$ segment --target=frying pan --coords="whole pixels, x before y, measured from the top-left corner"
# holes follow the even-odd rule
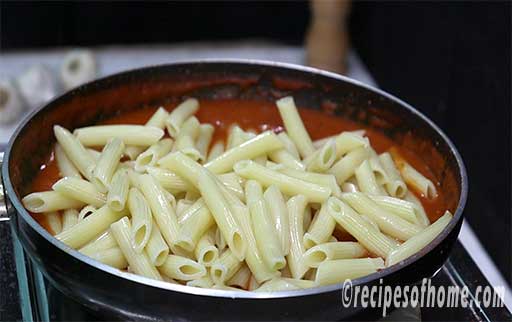
[[[9,218],[14,231],[31,259],[57,289],[82,304],[100,317],[112,320],[269,320],[337,320],[350,317],[362,308],[357,306],[343,307],[341,299],[344,284],[332,285],[304,290],[269,293],[242,292],[195,288],[157,281],[120,271],[86,257],[55,239],[34,220],[21,204],[20,198],[30,192],[30,184],[55,142],[52,126],[57,123],[69,129],[90,125],[117,114],[147,106],[176,102],[191,96],[201,99],[217,99],[234,98],[250,100],[273,101],[286,95],[293,95],[299,107],[318,109],[335,117],[345,117],[381,132],[422,158],[440,181],[440,187],[454,216],[450,224],[429,245],[413,256],[395,265],[375,273],[352,281],[352,285],[410,285],[436,273],[446,260],[460,230],[468,187],[465,169],[459,153],[443,132],[431,121],[408,104],[384,92],[343,76],[311,68],[279,63],[248,60],[207,60],[150,67],[117,74],[81,86],[59,97],[33,113],[19,126],[6,149],[2,169],[6,209],[0,215]]]

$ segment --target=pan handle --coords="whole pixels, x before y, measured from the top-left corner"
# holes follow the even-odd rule
[[[0,223],[4,222],[8,222],[10,219],[7,213],[7,208],[6,208],[4,192],[2,179],[1,170],[0,173]],[[0,170],[3,162],[3,157],[4,153],[0,151]]]

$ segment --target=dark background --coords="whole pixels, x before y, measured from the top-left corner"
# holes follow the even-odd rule
[[[510,160],[511,56],[511,2],[473,3],[431,3],[355,2],[350,20],[350,35],[354,46],[381,88],[406,100],[435,121],[449,136],[459,149],[466,163],[470,184],[470,193],[465,214],[474,230],[508,281],[512,281],[511,254]],[[302,43],[310,16],[307,2],[225,2],[93,3],[28,3],[0,2],[0,49],[4,51],[61,46],[94,46],[108,44],[175,43],[187,41],[255,39],[265,39],[298,45]]]

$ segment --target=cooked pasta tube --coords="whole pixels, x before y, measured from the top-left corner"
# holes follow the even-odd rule
[[[275,278],[266,282],[258,288],[253,290],[256,292],[273,292],[282,291],[297,290],[301,289],[314,287],[315,285],[314,281],[303,280],[288,278],[284,278]]]
[[[336,177],[331,174],[317,173],[311,172],[299,171],[284,167],[286,168],[281,168],[276,170],[284,174],[301,180],[323,186],[331,189],[333,195],[339,197],[341,196],[341,191],[339,186],[336,181]]]
[[[119,220],[111,224],[110,228],[111,232],[128,263],[133,272],[139,275],[158,280],[162,280],[160,273],[150,261],[145,251],[138,252],[133,248],[130,237],[131,231],[131,226],[128,217],[124,217]]]
[[[336,158],[339,158],[344,155],[358,148],[362,147],[366,148],[370,146],[369,139],[365,137],[359,133],[353,132],[343,132],[335,137],[336,147]]]
[[[185,191],[189,191],[195,189],[190,183],[184,180],[179,176],[173,172],[162,168],[156,167],[151,167],[147,166],[146,171],[156,179],[160,184],[163,188],[169,191],[174,194]]]
[[[122,167],[115,172],[110,184],[110,189],[107,194],[107,205],[112,209],[116,211],[121,211],[125,207],[128,196],[129,188],[129,180],[127,170]]]
[[[105,146],[109,140],[114,137],[121,139],[125,145],[144,146],[149,146],[159,141],[164,136],[164,132],[161,128],[139,125],[98,125],[94,126],[85,127],[74,130],[74,134],[79,141],[85,146]]]
[[[302,195],[296,195],[288,200],[287,205],[289,215],[290,233],[290,251],[287,257],[286,257],[289,268],[293,278],[297,279],[301,279],[307,271],[308,269],[303,260],[303,255],[305,252],[305,248],[303,242],[304,233],[303,224],[304,212],[306,211],[307,201],[306,197]]]
[[[216,262],[212,264],[210,271],[212,280],[215,284],[219,285],[223,285],[242,267],[242,263],[232,251],[228,248],[227,250],[223,252]]]
[[[432,181],[427,178],[419,172],[414,168],[404,161],[400,161],[398,164],[399,170],[406,184],[410,186],[417,191],[428,198],[432,199],[437,197],[437,191],[435,186]]]
[[[400,198],[404,198],[407,191],[407,187],[405,183],[402,179],[398,170],[395,165],[390,153],[386,152],[379,155],[379,159],[382,166],[388,177],[388,181],[384,185],[389,194],[394,197]]]
[[[174,142],[169,138],[165,138],[167,139],[163,139],[152,145],[146,150],[140,154],[138,156],[135,161],[135,170],[139,172],[144,172],[149,167],[154,166],[159,159],[171,151]]]
[[[358,185],[359,189],[363,192],[369,195],[386,195],[386,193],[378,183],[368,160],[364,160],[355,171],[355,175]]]
[[[348,279],[354,279],[374,273],[378,270],[384,268],[384,261],[380,258],[359,258],[357,259],[350,259],[328,260],[321,263],[318,267],[315,282],[316,286],[328,285],[337,283],[341,283]]]
[[[128,208],[132,216],[131,229],[131,241],[136,252],[140,253],[146,246],[152,233],[152,228],[153,222],[151,210],[145,198],[139,190],[135,188],[131,188],[129,191],[128,200]]]
[[[56,191],[45,191],[43,192],[35,192],[28,195],[22,198],[22,202],[25,208],[29,211],[35,213],[39,213],[50,212],[72,208],[76,209],[81,207],[85,204],[83,202],[69,197]]]
[[[201,288],[211,288],[215,285],[214,284],[209,275],[207,275],[198,279],[192,280],[187,282],[186,285],[189,286]]]
[[[311,139],[297,110],[293,97],[289,96],[279,99],[276,103],[288,135],[294,143],[300,154],[303,158],[307,157],[315,152]]]
[[[173,152],[180,151],[195,161],[199,160],[201,156],[199,151],[196,149],[195,142],[199,134],[199,130],[200,124],[196,117],[192,116],[183,123],[183,124],[176,139],[176,141],[172,149]]]
[[[206,161],[209,162],[210,162],[218,157],[224,153],[224,144],[222,141],[218,141],[214,143],[209,152]]]
[[[62,222],[60,214],[57,212],[49,212],[51,213],[46,213],[45,215],[48,225],[50,229],[53,233],[53,235],[57,235],[63,231]]]
[[[172,138],[176,138],[181,128],[183,123],[190,117],[198,111],[199,107],[199,103],[197,99],[193,98],[189,98],[181,103],[175,108],[171,112],[165,122],[166,127],[169,134]]]
[[[247,247],[247,244],[242,231],[237,220],[235,218],[216,181],[210,173],[206,171],[201,171],[198,181],[199,189],[202,197],[205,203],[208,207],[211,213],[222,233],[225,240],[233,254],[240,260],[244,259]]]
[[[226,285],[234,287],[238,287],[242,289],[247,289],[248,287],[249,282],[252,275],[250,270],[247,266],[246,264],[242,264],[242,266],[226,283]]]
[[[357,211],[366,215],[376,222],[382,232],[388,235],[404,241],[410,238],[420,232],[422,228],[407,221],[396,215],[382,209],[372,200],[362,193],[355,192],[357,193],[346,193],[342,195],[342,200],[346,202]]]
[[[281,244],[281,249],[284,256],[288,255],[290,247],[289,234],[289,221],[288,210],[283,196],[281,192],[275,185],[270,185],[263,194],[263,197],[266,203],[267,208],[273,220],[274,226]]]
[[[223,194],[240,224],[247,241],[247,251],[245,260],[252,273],[256,280],[260,283],[279,275],[279,272],[273,271],[266,265],[258,248],[257,244],[251,224],[250,213],[246,206],[238,199],[226,188],[224,186],[220,185]]]
[[[181,199],[177,202],[175,211],[178,219],[178,222],[180,222],[182,214],[193,204],[194,204],[194,201],[185,199]]]
[[[105,146],[97,163],[93,173],[92,183],[97,187],[99,191],[105,193],[110,189],[110,183],[113,175],[119,163],[122,153],[124,149],[124,144],[121,140],[117,138],[112,138]]]
[[[97,208],[93,206],[89,205],[88,205],[81,209],[78,215],[77,219],[79,222],[83,220],[88,216],[97,211]]]
[[[83,176],[88,179],[92,179],[92,174],[96,164],[95,160],[93,158],[87,151],[79,140],[66,129],[60,126],[56,125],[53,128],[55,136],[59,144],[62,148],[68,158]]]
[[[128,263],[124,255],[119,247],[114,247],[107,249],[98,251],[89,255],[88,256],[98,261],[118,269],[124,269],[128,267]]]
[[[66,155],[60,144],[57,143],[55,146],[54,153],[55,153],[55,157],[59,171],[62,177],[72,177],[81,178],[80,172],[78,170]]]
[[[179,151],[171,153],[159,160],[158,164],[163,167],[175,173],[180,177],[193,185],[198,190],[198,179],[199,173],[204,172],[204,167],[202,166],[191,158]]]
[[[232,172],[228,173],[227,173],[219,175],[218,178],[222,184],[223,184],[231,191],[241,200],[244,201],[245,199],[244,191],[240,183],[241,179],[236,173]]]
[[[388,255],[395,247],[386,236],[379,231],[372,228],[359,214],[346,204],[337,198],[331,197],[327,202],[328,211],[338,224],[358,241],[364,247],[374,254],[381,257],[386,258]]]
[[[199,198],[194,202],[186,209],[181,213],[177,213],[178,217],[178,222],[181,226],[186,221],[200,209],[206,207],[206,206],[202,198]],[[191,201],[186,201],[189,202]]]
[[[321,207],[320,211],[318,213],[314,218],[307,231],[303,238],[303,243],[305,248],[308,249],[316,245],[326,243],[332,235],[336,226],[336,222],[327,210],[327,204],[328,203],[324,202]]]
[[[62,217],[62,231],[63,231],[67,230],[73,226],[78,223],[78,211],[75,209],[67,209],[63,212]]]
[[[91,156],[94,160],[96,162],[98,162],[101,156],[101,152],[91,148],[88,148],[87,151]]]
[[[151,232],[147,243],[145,246],[145,250],[151,263],[155,266],[159,267],[159,266],[163,265],[169,254],[169,248],[161,234],[160,230],[157,224],[153,222],[151,226]]]
[[[378,155],[373,148],[369,147],[370,156],[368,160],[369,164],[369,165],[375,177],[378,184],[380,185],[384,185],[389,181],[389,177],[382,164],[381,163]]]
[[[163,107],[159,107],[157,110],[150,118],[146,123],[145,126],[152,127],[156,127],[161,129],[165,129],[165,121],[169,114]],[[140,146],[126,146],[124,153],[130,160],[135,160],[139,154],[144,151],[144,147]]]
[[[325,187],[288,176],[277,171],[271,170],[252,161],[248,160],[244,160],[235,164],[234,169],[237,174],[244,178],[257,180],[266,187],[272,185],[276,185],[284,194],[291,195],[302,194],[308,198],[310,202],[322,202],[330,196],[331,192],[329,188]]]
[[[169,255],[162,266],[159,267],[160,271],[167,276],[173,279],[185,281],[195,280],[201,278],[205,276],[207,272],[205,267],[197,262],[185,257],[173,255]]]
[[[446,211],[444,215],[431,225],[426,228],[422,231],[408,240],[392,251],[386,261],[386,266],[390,266],[395,264],[417,253],[426,246],[430,243],[442,232],[452,219],[450,212]]]
[[[240,145],[248,139],[246,134],[237,124],[233,124],[235,125],[230,126],[228,133],[227,141],[226,146],[226,150],[227,150],[231,149]]]
[[[95,185],[85,180],[72,177],[65,177],[56,182],[52,187],[52,189],[70,198],[84,202],[84,203],[92,205],[96,207],[102,207],[106,202],[106,195],[98,190]]]
[[[300,160],[300,156],[296,146],[287,134],[286,132],[281,132],[276,136],[280,139],[284,146],[287,151],[296,159]]]
[[[385,196],[368,196],[379,206],[385,210],[393,213],[397,215],[411,223],[422,226],[424,225],[420,221],[420,215],[413,203],[408,201],[396,198]]]
[[[286,264],[286,263],[280,241],[269,213],[264,200],[261,185],[256,181],[252,180],[248,180],[245,186],[247,205],[250,211],[252,225],[258,248],[267,266],[272,270],[281,270]]]
[[[164,238],[173,251],[175,251],[174,247],[178,246],[188,251],[193,251],[193,245],[184,243],[177,244],[177,238],[179,230],[179,226],[176,215],[164,190],[163,190],[152,176],[146,174],[144,175],[140,175],[139,180],[140,187],[138,187],[146,199],[150,207],[153,217],[159,228]]]
[[[332,140],[327,142],[324,146],[317,150],[303,161],[307,166],[307,170],[313,172],[321,172],[319,173],[325,172],[330,168],[331,168],[334,163],[336,159],[336,145],[334,140]]]
[[[112,210],[107,206],[105,205],[69,229],[55,236],[58,240],[75,249],[80,248],[107,229],[111,224],[126,215],[127,211],[116,212]]]
[[[414,205],[416,213],[420,226],[425,227],[429,225],[430,225],[430,221],[420,201],[412,192],[408,191],[405,195],[404,200],[411,202]]]
[[[208,231],[204,233],[202,237],[200,238],[194,251],[195,257],[198,262],[206,267],[210,267],[218,258],[219,254],[219,251],[215,245],[215,228],[211,227]]]
[[[199,208],[193,213],[184,220],[180,221],[180,227],[177,239],[177,242],[181,244],[190,244],[194,246],[194,249],[197,249],[197,244],[202,236],[213,226],[215,225],[215,221],[208,207],[203,203],[203,206]]]
[[[221,155],[205,164],[206,168],[214,173],[222,173],[230,171],[239,160],[252,159],[270,152],[281,149],[284,147],[282,143],[272,131],[266,131],[247,141],[238,146],[226,151]]]
[[[349,152],[332,166],[327,172],[335,175],[338,185],[341,185],[355,173],[355,171],[364,160],[368,158],[369,154],[368,149],[361,147],[356,149]]]
[[[199,152],[201,156],[200,159],[203,163],[205,160],[206,162],[208,149],[210,145],[214,131],[214,127],[210,124],[201,124],[199,128],[199,133],[195,145],[196,143],[196,148]]]
[[[224,238],[222,233],[218,227],[217,225],[215,233],[215,244],[219,250],[219,251],[223,251],[227,246],[227,244]]]
[[[91,241],[81,248],[80,247],[79,252],[87,256],[91,256],[95,253],[105,250],[113,248],[118,247],[118,245],[111,232],[110,229],[108,229],[95,239]]]
[[[317,267],[323,262],[329,260],[360,258],[368,255],[367,251],[360,244],[356,242],[330,242],[326,243],[320,244],[309,249],[304,255],[304,263],[310,267]]]
[[[293,156],[289,151],[284,148],[283,149],[277,150],[269,153],[268,156],[271,160],[275,162],[283,165],[286,167],[297,170],[302,171],[306,170],[306,166],[298,159]]]

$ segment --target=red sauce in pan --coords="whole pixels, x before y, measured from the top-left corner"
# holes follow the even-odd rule
[[[313,140],[337,134],[342,131],[364,129],[372,146],[379,154],[394,147],[407,162],[432,181],[436,186],[439,194],[437,198],[430,200],[418,194],[415,194],[421,201],[431,221],[435,221],[448,209],[443,194],[439,189],[438,178],[435,178],[432,172],[419,156],[404,148],[396,145],[393,141],[383,134],[371,129],[365,128],[359,124],[349,120],[327,114],[317,110],[307,109],[300,109],[301,116],[310,135]],[[270,129],[279,132],[283,130],[283,125],[275,104],[256,101],[231,100],[200,101],[200,110],[196,115],[201,123],[212,123],[216,128],[212,142],[226,137],[226,133],[231,124],[237,123],[243,130],[253,129],[259,132]],[[45,163],[41,165],[41,170],[32,183],[32,192],[50,190],[52,186],[60,177],[59,172],[52,153]],[[154,107],[141,109],[132,112],[121,114],[105,121],[101,124],[144,124],[157,109]],[[33,214],[34,218],[43,226],[50,231],[43,214]],[[175,105],[167,105],[166,109],[171,110]]]

